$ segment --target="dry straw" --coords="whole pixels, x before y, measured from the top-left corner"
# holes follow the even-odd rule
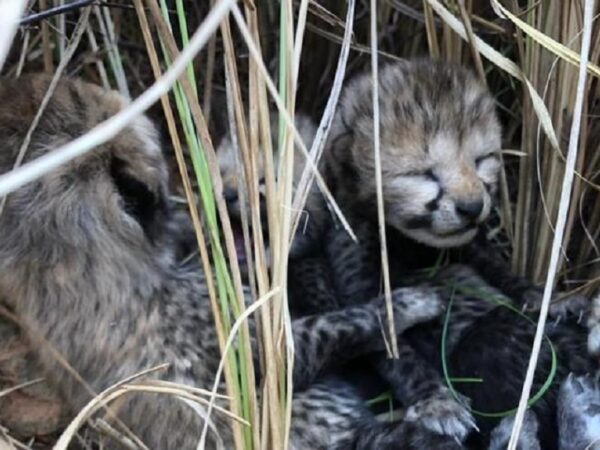
[[[145,448],[142,442],[101,420],[88,420],[91,414],[121,395],[139,395],[140,390],[178,397],[206,419],[204,433],[218,433],[211,421],[212,413],[230,417],[237,450],[287,449],[291,416],[293,349],[287,303],[287,257],[292,236],[301,225],[302,209],[313,182],[320,188],[350,235],[354,235],[317,170],[345,80],[359,71],[373,71],[374,125],[378,130],[377,68],[388,61],[428,52],[437,58],[471,65],[497,96],[499,109],[504,117],[506,145],[518,151],[502,151],[507,164],[502,183],[502,223],[488,234],[500,252],[511,258],[515,272],[546,284],[542,312],[511,443],[514,448],[528,397],[551,293],[558,281],[563,289],[591,292],[600,285],[600,155],[593,146],[600,138],[596,106],[600,32],[592,21],[595,1],[577,2],[524,2],[491,0],[398,0],[362,2],[265,1],[214,0],[198,3],[175,0],[133,0],[133,11],[101,4],[44,19],[38,28],[23,28],[15,54],[3,71],[16,75],[40,66],[58,77],[63,69],[68,73],[93,73],[105,87],[115,87],[126,96],[143,92],[120,113],[69,144],[0,177],[0,198],[113,137],[137,116],[160,99],[186,199],[193,220],[223,356],[214,385],[194,388],[156,381],[140,383],[128,379],[95,397],[64,432],[56,448],[66,448],[85,422],[133,448]],[[225,91],[230,137],[238,149],[239,191],[245,198],[242,222],[252,295],[245,300],[230,221],[225,207],[209,124],[221,120],[214,101],[220,90]],[[25,1],[0,0],[0,68],[7,54]],[[293,123],[296,110],[307,109],[320,118],[317,134],[309,151]],[[373,141],[378,191],[378,220],[383,223],[379,135]],[[297,186],[291,185],[295,151],[307,162]],[[38,0],[35,13],[64,7],[61,0]],[[257,326],[257,348],[250,348],[247,321],[253,315]],[[0,447],[5,440],[10,448],[28,448],[0,429]],[[261,209],[259,182],[264,170],[266,210]],[[308,100],[303,90],[308,85],[325,94]],[[265,376],[262,386],[255,386],[254,362]],[[384,272],[387,265],[385,232],[380,226]],[[227,382],[227,396],[215,392],[222,374]],[[383,284],[389,307],[391,285],[386,275]],[[272,125],[278,127],[279,142],[272,148]],[[42,17],[34,13],[22,23],[38,22]],[[93,56],[82,57],[86,40]],[[270,227],[268,237],[261,232],[265,219]],[[564,150],[570,128],[569,151]],[[70,25],[79,20],[76,34]],[[395,336],[390,315],[390,336]],[[198,30],[189,37],[188,27]],[[93,13],[85,25],[90,7]]]
[[[573,185],[575,166],[577,158],[586,83],[586,65],[589,58],[595,0],[585,0],[584,12],[583,33],[580,55],[579,75],[570,136],[565,171],[560,198],[560,202],[548,273],[544,289],[542,305],[539,317],[530,360],[509,444],[508,450],[516,450],[532,386],[542,341],[552,293],[554,289],[556,276],[571,198],[571,192]]]

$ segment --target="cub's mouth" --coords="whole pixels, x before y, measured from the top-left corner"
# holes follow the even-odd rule
[[[467,224],[459,228],[447,230],[435,230],[430,222],[427,226],[417,227],[399,227],[400,231],[410,238],[416,241],[429,246],[439,248],[444,248],[455,247],[467,244],[476,236],[478,227],[476,224]]]
[[[247,275],[249,269],[248,264],[251,256],[247,252],[241,216],[230,211],[230,221],[238,263],[243,276]],[[265,245],[265,250],[268,257],[269,245],[269,240],[268,227],[266,223],[267,219],[261,212],[261,228]],[[248,227],[250,250],[254,248],[253,243],[252,226],[249,222]]]
[[[237,258],[240,265],[246,265],[248,256],[246,250],[245,242],[242,224],[241,219],[237,218],[230,218],[231,225],[234,241]]]
[[[444,231],[440,231],[438,232],[432,231],[432,233],[440,237],[455,237],[477,230],[478,225],[474,224],[468,224],[460,228],[454,230]]]

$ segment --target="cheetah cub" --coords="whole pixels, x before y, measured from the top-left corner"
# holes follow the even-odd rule
[[[522,379],[515,362],[520,361],[526,368],[531,342],[530,329],[515,321],[514,314],[474,295],[454,290],[454,286],[468,286],[479,291],[505,295],[504,301],[519,307],[538,305],[542,292],[529,281],[512,275],[498,256],[474,243],[478,225],[488,218],[496,191],[499,168],[500,128],[491,95],[472,73],[463,68],[446,63],[417,59],[391,65],[380,72],[381,141],[383,192],[394,285],[442,284],[447,290],[443,297],[454,300],[453,323],[449,330],[447,349],[451,355],[453,345],[460,349],[453,357],[466,374],[486,373],[497,389],[474,389],[470,392],[476,408],[500,407],[506,409],[518,401]],[[324,161],[325,174],[341,206],[352,219],[361,244],[355,245],[346,234],[333,227],[327,239],[326,253],[331,264],[337,297],[341,305],[356,304],[377,294],[380,286],[379,240],[373,223],[376,216],[373,152],[372,78],[363,74],[349,84],[344,91]],[[373,366],[389,384],[396,397],[412,405],[412,417],[434,430],[463,439],[470,430],[468,401],[461,405],[453,399],[431,361],[438,361],[441,324],[437,323],[412,336],[411,330],[401,344],[399,360],[372,359]],[[431,271],[417,279],[412,276],[423,260],[433,265],[438,255],[436,249],[463,246],[468,266],[453,266],[433,277]],[[541,438],[556,442],[555,403],[551,400],[535,406],[538,417],[531,424]],[[557,347],[568,356],[575,347],[583,348],[583,328],[565,324],[554,332]],[[560,366],[559,380],[565,370],[590,369],[590,357],[577,353]],[[511,370],[509,376],[497,377],[503,350],[508,352]],[[494,435],[493,444],[499,443],[506,422]],[[512,336],[509,345],[503,347],[497,337]],[[485,421],[486,438],[497,421]],[[569,304],[576,306],[582,302],[576,299]],[[497,396],[501,386],[503,395]]]
[[[478,225],[489,216],[496,187],[499,169],[500,129],[492,97],[483,85],[466,69],[446,63],[422,59],[395,63],[383,68],[379,75],[380,135],[385,222],[388,227],[392,267],[411,268],[418,256],[412,249],[421,246],[443,248],[459,246],[470,242],[476,235]],[[357,245],[336,226],[331,227],[325,240],[325,250],[332,265],[334,286],[339,305],[359,304],[380,294],[380,255],[376,224],[377,213],[373,139],[372,81],[370,73],[356,76],[344,89],[321,164],[324,175],[337,201],[360,239]],[[453,436],[462,441],[473,427],[474,421],[469,412],[467,400],[461,404],[454,399],[435,369],[406,343],[401,343],[400,359],[392,362],[376,355],[371,358],[374,369],[389,383],[398,400],[412,407],[412,419],[441,434]],[[392,280],[396,285],[405,283],[400,270]]]
[[[205,279],[198,263],[177,264],[174,259],[173,222],[167,199],[167,169],[154,125],[142,115],[107,143],[8,195],[0,220],[0,298],[6,299],[20,320],[48,377],[74,412],[80,410],[95,394],[142,370],[169,362],[163,379],[191,386],[211,387],[220,358]],[[292,407],[291,449],[457,448],[456,444],[408,421],[380,424],[365,406],[360,392],[342,381],[321,376],[327,368],[341,359],[378,349],[383,302],[379,299],[359,305],[293,321],[292,330],[296,351],[293,377],[296,390]],[[61,80],[30,141],[26,160],[32,160],[80,135],[123,108],[127,102],[118,94],[78,80]],[[173,396],[154,394],[132,394],[111,407],[126,426],[152,449],[196,449],[206,414]],[[50,82],[49,76],[34,75],[0,81],[0,174],[12,169],[20,146]],[[393,294],[398,332],[439,315],[443,307],[436,291],[429,288],[399,288]],[[233,448],[228,419],[217,411],[211,417],[212,424],[206,448]],[[108,449],[118,445],[110,441]]]
[[[247,270],[247,257],[245,250],[241,223],[242,217],[242,200],[247,202],[247,186],[244,180],[242,165],[239,161],[240,155],[240,148],[234,143],[231,133],[221,139],[216,152],[223,183],[223,191],[232,225],[235,240],[238,259],[242,272]],[[304,210],[303,220],[292,242],[292,247],[290,251],[291,255],[303,255],[311,252],[323,231],[321,227],[326,223],[326,210],[324,200],[315,185],[309,192]],[[256,159],[260,200],[262,227],[263,233],[268,236],[268,229],[266,215],[266,191],[264,155],[261,151]],[[309,150],[316,133],[316,126],[309,117],[301,113],[295,113],[295,125],[301,139]],[[293,150],[294,154],[293,177],[293,188],[299,182],[306,165],[306,160],[300,149],[295,144]],[[276,174],[280,158],[278,147],[278,123],[276,114],[272,114],[270,128],[272,133],[271,138],[271,147],[273,151],[273,164]],[[246,196],[239,197],[240,189]]]

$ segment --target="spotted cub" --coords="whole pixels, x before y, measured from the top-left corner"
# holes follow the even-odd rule
[[[393,286],[441,283],[447,290],[444,296],[463,306],[453,313],[453,326],[449,328],[448,345],[464,338],[456,357],[459,366],[469,374],[490,371],[487,379],[504,389],[502,397],[493,388],[483,393],[466,389],[476,408],[489,407],[501,399],[511,406],[520,392],[521,377],[513,365],[509,375],[496,378],[502,349],[508,351],[511,364],[516,360],[525,367],[529,355],[531,330],[514,320],[511,313],[453,288],[468,279],[476,280],[477,289],[505,294],[505,303],[514,302],[518,308],[540,305],[541,291],[528,281],[512,275],[500,259],[474,241],[478,226],[489,216],[497,186],[499,168],[500,130],[493,99],[482,84],[466,69],[441,62],[418,60],[403,62],[383,68],[380,75],[382,181]],[[349,217],[359,238],[358,245],[336,226],[328,231],[326,252],[339,305],[356,304],[379,293],[381,277],[379,239],[376,227],[376,188],[374,180],[372,88],[372,77],[365,74],[348,84],[343,94],[323,163],[326,176],[339,203]],[[406,335],[400,343],[400,360],[392,361],[374,357],[370,361],[372,366],[390,386],[396,398],[410,401],[414,416],[430,429],[462,439],[471,431],[469,403],[455,400],[431,361],[439,361],[435,351],[424,351],[423,346],[439,350],[441,327],[424,329],[417,340]],[[417,281],[412,276],[416,269],[433,265],[439,256],[439,249],[462,246],[467,267],[452,267],[442,276],[433,277],[431,269]],[[576,325],[564,325],[554,333],[568,356],[572,348],[582,348],[585,330]],[[549,448],[547,441],[556,442],[555,423],[540,414],[537,418],[544,448]],[[589,357],[584,354],[561,366],[561,370],[591,370]],[[555,412],[557,404],[550,402],[545,408],[542,401],[540,410],[549,417]],[[501,347],[498,336],[512,335],[511,345]],[[311,312],[319,305],[313,301]],[[494,422],[485,431],[488,436]]]
[[[439,62],[418,60],[389,65],[380,71],[381,144],[386,224],[411,240],[435,247],[450,247],[465,244],[474,238],[478,226],[490,213],[499,170],[500,128],[495,112],[493,98],[467,69]],[[320,166],[322,172],[339,205],[361,240],[357,245],[334,227],[319,224],[320,220],[330,220],[325,214],[314,214],[314,204],[306,205],[315,229],[326,229],[320,249],[330,253],[325,259],[333,263],[332,290],[323,279],[327,264],[320,255],[293,259],[290,264],[290,301],[293,314],[325,313],[340,307],[363,303],[378,296],[380,285],[379,251],[373,225],[376,217],[376,193],[373,144],[372,79],[365,74],[350,82],[344,89]],[[405,344],[401,351],[403,358],[398,364],[390,364],[377,354],[371,357],[374,368],[391,384],[399,384],[395,390],[403,403],[413,405],[414,419],[436,433],[463,440],[474,424],[467,407],[456,402],[434,370],[423,370],[419,355]],[[237,179],[229,162],[236,149],[228,139],[219,151],[225,176],[237,190]],[[396,375],[400,371],[406,376],[401,379]],[[229,211],[237,211],[233,203]],[[230,197],[237,201],[235,191]]]
[[[71,417],[99,392],[146,369],[169,363],[168,370],[151,375],[176,383],[207,388],[213,385],[220,359],[217,335],[212,317],[206,279],[196,259],[182,265],[175,260],[173,238],[178,235],[168,201],[168,171],[154,124],[142,115],[107,142],[9,194],[0,218],[0,297],[13,309],[49,382],[64,399]],[[326,376],[327,368],[349,358],[381,348],[379,323],[384,310],[381,298],[358,305],[292,321],[295,355],[293,379],[295,389],[290,437],[292,449],[344,449],[423,448],[456,449],[456,443],[407,420],[381,424],[365,406],[361,392],[345,382]],[[24,162],[31,161],[74,139],[127,106],[126,99],[81,80],[60,80],[32,136]],[[113,422],[114,415],[105,416],[120,430],[123,423],[151,449],[197,449],[207,411],[201,403],[194,408],[177,396],[132,392],[109,406],[122,422]],[[51,81],[47,75],[29,75],[16,79],[0,79],[0,175],[12,170],[17,154]],[[399,288],[393,296],[398,332],[441,314],[442,304],[437,292],[430,288]],[[228,417],[215,410],[205,448],[234,448]],[[259,355],[253,337],[253,355]],[[114,441],[106,447],[117,448]]]

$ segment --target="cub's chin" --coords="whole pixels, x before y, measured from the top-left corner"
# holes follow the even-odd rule
[[[447,248],[458,247],[466,244],[473,240],[477,233],[477,227],[472,227],[464,228],[453,232],[443,233],[438,233],[431,229],[417,228],[408,228],[398,227],[401,232],[410,238],[420,243],[437,248]]]

